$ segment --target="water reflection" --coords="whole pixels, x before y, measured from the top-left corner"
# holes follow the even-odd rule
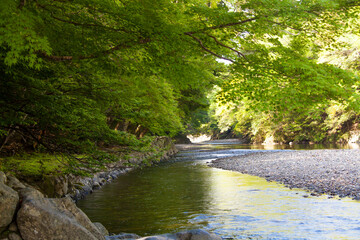
[[[275,183],[270,183],[260,178],[222,170],[212,171],[211,178],[213,182],[213,186],[211,196],[213,196],[211,210],[208,211],[209,216],[213,216],[213,223],[220,219],[222,223],[220,226],[216,226],[207,225],[208,228],[226,237],[232,237],[238,239],[244,239],[254,237],[262,239],[337,239],[341,236],[347,239],[357,239],[360,233],[360,229],[357,227],[360,223],[360,203],[349,200],[341,200],[329,199],[325,196],[319,197],[311,197],[303,198],[309,194],[300,190],[290,190]]]
[[[188,216],[206,211],[210,197],[209,195],[211,187],[208,178],[202,168],[198,168],[189,161],[187,164],[177,163],[144,169],[135,171],[119,178],[115,182],[92,194],[84,201],[80,201],[78,204],[93,220],[101,222],[112,232],[133,232],[144,235],[162,232],[170,232],[176,229],[183,229],[192,228],[192,224],[188,222]]]
[[[92,194],[78,204],[92,220],[102,222],[112,233],[125,232],[132,232],[142,235],[149,235],[180,231],[184,229],[200,228],[216,232],[227,238],[244,239],[359,239],[360,231],[360,201],[327,199],[327,196],[317,197],[302,197],[310,194],[299,190],[290,190],[276,183],[270,183],[260,178],[229,171],[206,167],[206,162],[219,157],[239,155],[258,150],[243,150],[241,146],[234,146],[230,149],[213,145],[209,147],[204,147],[194,150],[180,153],[171,163],[162,164],[158,166],[135,171],[120,177],[113,183]]]

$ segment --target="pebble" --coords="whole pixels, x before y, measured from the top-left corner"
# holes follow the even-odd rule
[[[359,201],[360,185],[360,150],[354,150],[343,149],[339,150],[310,150],[267,152],[254,153],[233,157],[214,160],[210,165],[212,167],[235,171],[265,178],[270,181],[274,181],[282,183],[291,188],[300,188],[308,190],[315,195],[326,194],[333,196],[337,195],[343,197],[349,197]]]

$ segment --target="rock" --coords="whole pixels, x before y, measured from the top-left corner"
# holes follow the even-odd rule
[[[9,239],[10,240],[22,240],[22,238],[16,233],[10,233],[8,237]]]
[[[93,192],[92,188],[90,186],[86,185],[84,186],[83,186],[81,190],[83,195],[84,195],[84,196]]]
[[[41,185],[41,188],[48,197],[61,197],[65,196],[68,192],[68,178],[65,176],[48,176],[43,182]]]
[[[165,235],[151,236],[147,237],[139,238],[139,240],[176,240],[176,237],[174,235],[168,234],[163,234]]]
[[[70,195],[72,199],[76,202],[81,199],[81,194],[79,190],[77,189],[75,189],[71,195]]]
[[[95,175],[94,175],[92,179],[92,182],[99,182],[99,174]]]
[[[56,235],[56,239],[89,240],[101,240],[105,239],[96,227],[82,211],[76,207],[70,198],[55,199],[47,198],[39,198],[37,199],[28,199],[24,201],[17,215],[17,222],[19,230],[24,239],[25,240],[31,240],[36,239],[40,240],[53,239]]]
[[[13,189],[17,191],[26,187],[24,184],[19,181],[16,177],[10,175],[8,176],[7,177],[7,185]]]
[[[93,186],[92,187],[93,190],[100,189],[101,187],[99,183],[98,182],[94,182]]]
[[[99,222],[95,222],[92,224],[94,224],[102,235],[105,236],[109,235],[109,233],[107,229]]]
[[[154,236],[150,236],[137,239],[139,240],[221,240],[223,239],[219,236],[215,234],[209,233],[203,230],[199,229],[196,229],[192,230],[180,232],[173,234],[166,234]]]
[[[6,228],[0,228],[0,240],[7,239],[8,240],[8,234],[11,233],[7,230],[6,229]]]
[[[14,215],[16,209],[18,204],[19,198],[18,193],[11,188],[2,183],[0,183],[0,229],[7,226],[12,222]]]
[[[31,187],[26,187],[24,188],[19,190],[18,192],[22,201],[34,199],[37,199],[44,198],[44,195],[39,191]]]
[[[7,178],[5,174],[5,173],[0,171],[0,183],[1,183],[5,184],[7,180]]]
[[[115,240],[128,239],[126,240],[138,239],[141,237],[136,234],[128,233],[121,233],[117,235],[108,236],[104,237],[107,239],[105,240]]]
[[[176,239],[183,240],[220,240],[223,239],[219,236],[215,234],[206,232],[206,231],[199,229],[193,229],[195,230],[191,230],[183,232],[176,233]]]
[[[100,180],[99,184],[100,182],[100,185],[102,185],[106,184],[106,180],[107,179],[103,178],[98,179]]]
[[[18,230],[18,228],[15,222],[12,222],[9,226],[8,230],[12,232],[17,232]]]

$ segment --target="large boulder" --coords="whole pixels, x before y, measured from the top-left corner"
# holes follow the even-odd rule
[[[7,178],[5,174],[5,173],[0,171],[0,183],[1,183],[5,184],[7,180]]]
[[[0,229],[2,229],[7,226],[12,222],[14,215],[19,199],[18,193],[14,190],[3,183],[0,183]]]
[[[40,187],[43,191],[48,197],[57,198],[65,196],[68,192],[68,178],[65,176],[47,176],[40,185]]]
[[[13,189],[17,191],[19,191],[21,189],[25,188],[26,186],[22,183],[15,177],[11,175],[8,175],[7,178],[7,185]]]
[[[44,198],[44,195],[39,191],[31,187],[26,187],[18,190],[18,191],[20,198],[23,202],[27,200],[36,199]]]
[[[35,239],[40,240],[54,239],[91,240],[105,240],[104,236],[99,231],[96,227],[82,211],[76,207],[76,206],[70,198],[55,199],[47,198],[34,198],[36,199],[26,198],[17,214],[17,222],[21,235],[24,240],[31,240]]]
[[[106,229],[104,225],[99,222],[95,222],[92,224],[94,224],[102,235],[105,236],[109,235],[109,233],[107,229]]]

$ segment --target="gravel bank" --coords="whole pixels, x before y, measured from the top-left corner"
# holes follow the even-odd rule
[[[360,150],[302,150],[300,151],[290,151],[268,152],[256,153],[240,156],[215,160],[209,165],[212,167],[236,171],[247,174],[263,177],[270,181],[274,181],[282,183],[291,188],[303,188],[317,194],[323,194],[338,195],[341,197],[350,197],[360,201]]]

